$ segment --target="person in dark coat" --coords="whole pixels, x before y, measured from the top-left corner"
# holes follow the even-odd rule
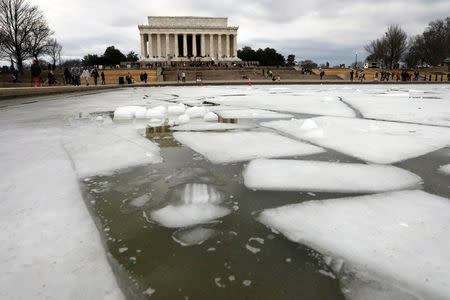
[[[31,67],[31,76],[34,81],[34,87],[35,87],[39,84],[42,88],[42,83],[40,79],[40,76],[42,71],[37,61],[35,59]]]
[[[91,73],[92,78],[93,76],[94,81],[94,85],[97,85],[97,82],[99,75],[97,68],[94,67],[93,71]]]
[[[143,75],[144,81],[146,83],[147,83],[148,75],[145,71]]]
[[[64,74],[65,84],[70,84],[71,82],[72,75],[71,74],[68,68],[66,67],[64,71]]]
[[[103,85],[105,85],[105,75],[103,71],[101,72],[102,84]]]

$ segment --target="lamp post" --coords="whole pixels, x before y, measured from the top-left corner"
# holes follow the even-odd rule
[[[355,52],[355,68],[357,68],[357,52]]]

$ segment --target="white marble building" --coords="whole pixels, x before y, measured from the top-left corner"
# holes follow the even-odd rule
[[[237,36],[238,26],[228,26],[228,18],[198,17],[160,17],[148,16],[148,25],[139,25],[140,38],[141,44],[141,62],[195,61],[240,61],[237,57]]]

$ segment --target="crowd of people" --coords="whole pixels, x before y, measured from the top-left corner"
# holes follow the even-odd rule
[[[93,78],[94,85],[97,85],[100,78],[102,85],[106,84],[105,79],[105,74],[102,70],[101,72],[95,67],[90,69],[85,67],[83,69],[76,64],[70,69],[66,67],[64,70],[64,84],[69,85],[80,86],[82,78],[86,86],[89,86],[89,78]],[[421,78],[419,71],[409,72],[406,70],[398,71],[380,70],[382,71],[375,70],[373,77],[373,81],[417,81],[421,80],[430,81],[444,81],[444,74],[439,73],[430,74],[426,74]],[[42,70],[37,61],[33,61],[31,68],[31,73],[32,81],[34,86],[41,86],[44,82],[42,75]],[[362,69],[351,69],[349,73],[351,81],[355,80],[366,81],[366,72]],[[48,85],[58,84],[54,71],[54,67],[49,63],[47,78]],[[262,76],[273,81],[280,80],[280,76],[274,76],[273,71],[269,69],[262,69]],[[177,71],[177,81],[186,82],[186,72]],[[140,72],[140,82],[147,83],[148,75],[146,72]],[[135,81],[130,72],[128,72],[125,79],[128,84],[133,84]],[[206,65],[207,66],[212,66],[210,62],[198,62],[199,65],[195,62],[189,66],[194,67]],[[302,74],[312,74],[312,70],[304,68],[300,69]],[[319,68],[319,74],[321,81],[325,75],[325,71]],[[12,76],[14,82],[18,81],[17,70]],[[450,81],[450,72],[445,76],[447,81]],[[165,71],[162,67],[161,75]],[[217,64],[213,66],[221,66]]]

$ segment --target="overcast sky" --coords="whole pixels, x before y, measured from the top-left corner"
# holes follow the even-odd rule
[[[140,53],[139,33],[137,24],[147,24],[147,16],[198,16],[229,17],[229,25],[238,26],[238,48],[249,45],[253,48],[273,47],[286,56],[291,53],[296,55],[296,60],[311,59],[319,63],[323,63],[328,60],[332,65],[340,63],[350,63],[354,61],[356,51],[359,57],[365,58],[363,47],[367,42],[381,36],[389,24],[400,24],[409,35],[420,34],[430,21],[450,15],[449,0],[338,0],[334,1],[322,0],[255,0],[246,1],[238,0],[217,1],[213,0],[204,1],[172,0],[161,1],[157,0],[74,0],[70,1],[52,0],[30,0],[42,9],[57,38],[63,45],[63,58],[81,57],[89,53],[102,54],[107,46],[114,45],[125,53],[132,51]]]

